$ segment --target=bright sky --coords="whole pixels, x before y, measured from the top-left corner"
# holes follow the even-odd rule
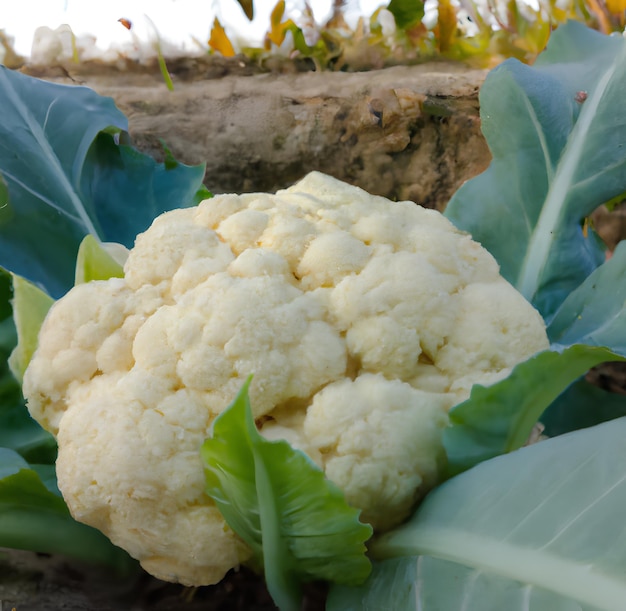
[[[47,26],[54,29],[63,24],[68,24],[76,36],[89,35],[96,36],[96,46],[102,50],[131,44],[134,40],[149,41],[154,39],[154,27],[158,32],[161,40],[190,51],[199,50],[194,38],[206,46],[213,19],[218,16],[230,36],[240,36],[247,41],[260,43],[269,23],[269,15],[277,0],[255,0],[255,18],[252,24],[248,21],[236,0],[0,0],[0,29],[13,38],[15,50],[22,55],[30,55],[34,31],[38,26]],[[384,0],[348,0],[346,7],[349,15],[370,14],[379,6],[388,3]],[[333,0],[309,0],[317,20],[322,21],[330,12]],[[288,11],[302,9],[302,0],[287,0]],[[121,18],[129,19],[133,25],[131,33],[117,21]]]

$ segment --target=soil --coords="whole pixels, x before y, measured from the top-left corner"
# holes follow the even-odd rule
[[[139,569],[131,576],[119,576],[101,567],[85,565],[63,557],[0,548],[0,611],[121,611],[272,611],[276,609],[262,579],[246,569],[231,572],[216,586],[193,588],[158,581]],[[302,611],[323,611],[325,590],[323,585],[308,586]]]

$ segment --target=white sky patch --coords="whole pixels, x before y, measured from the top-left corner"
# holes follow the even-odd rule
[[[15,50],[21,55],[30,56],[34,33],[40,25],[55,29],[64,24],[68,24],[77,38],[92,37],[98,49],[104,52],[110,49],[123,49],[141,42],[148,43],[155,39],[155,27],[164,48],[176,48],[184,52],[194,53],[206,51],[211,28],[214,18],[218,17],[234,41],[244,41],[250,45],[260,45],[269,24],[269,16],[277,0],[255,0],[255,18],[253,22],[248,21],[236,0],[0,0],[0,29],[14,39]],[[355,21],[359,14],[369,15],[380,6],[388,3],[384,0],[348,0],[346,7],[347,16]],[[329,17],[333,0],[310,0],[317,22],[322,22]],[[289,14],[296,14],[304,7],[301,0],[286,0]],[[133,27],[129,32],[119,21],[120,17],[129,20]]]

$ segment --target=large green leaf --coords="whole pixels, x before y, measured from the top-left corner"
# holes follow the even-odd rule
[[[0,105],[2,112],[0,123],[0,171],[9,189],[10,203],[0,210],[0,265],[23,276],[45,283],[51,273],[55,275],[54,288],[58,294],[71,285],[73,266],[78,243],[84,234],[100,235],[101,230],[96,221],[93,208],[82,200],[78,188],[89,148],[99,131],[113,126],[119,130],[127,130],[127,120],[110,98],[102,98],[87,88],[66,86],[48,83],[0,67]]]
[[[165,163],[157,163],[150,157],[136,150],[126,142],[117,143],[113,134],[103,132],[98,135],[90,149],[80,183],[81,192],[85,200],[92,205],[102,230],[101,238],[105,241],[118,242],[129,248],[133,246],[136,235],[147,228],[155,217],[167,210],[195,205],[197,201],[196,194],[199,190],[203,195],[209,192],[202,185],[204,174],[204,165],[188,166],[175,161],[166,150]]]
[[[593,272],[579,287],[569,294],[553,318],[547,332],[554,347],[571,345],[575,343],[583,343],[596,346],[605,346],[626,357],[626,243],[622,242],[618,245],[611,258]]]
[[[253,550],[256,564],[264,569],[269,591],[281,611],[300,610],[299,582],[320,579],[345,583],[360,583],[368,576],[371,566],[365,555],[365,542],[372,535],[372,528],[358,521],[359,511],[348,506],[341,491],[324,477],[324,473],[303,453],[294,449],[285,441],[269,442],[258,433],[252,415],[247,391],[249,379],[232,404],[215,420],[212,438],[206,440],[202,449],[208,493],[214,500],[230,526]]]
[[[127,121],[110,98],[101,97],[88,88],[53,84],[0,67],[0,173],[8,190],[8,196],[0,191],[0,227],[0,266],[40,285],[56,299],[73,285],[74,264],[79,244],[85,235],[90,234],[102,240],[120,242],[130,247],[136,234],[146,229],[155,216],[165,210],[192,204],[195,193],[201,185],[204,167],[163,166],[125,144]]]
[[[5,448],[0,448],[0,546],[44,552],[62,554],[90,562],[105,564],[121,571],[127,571],[136,565],[126,553],[111,544],[109,540],[97,530],[74,521],[61,497],[55,492],[56,486],[50,472],[50,468],[33,469],[17,453]]]
[[[455,474],[488,459],[520,448],[528,439],[534,426],[551,403],[557,399],[565,389],[591,368],[603,362],[625,360],[620,356],[605,348],[578,344],[567,348],[561,352],[548,350],[540,353],[515,367],[510,375],[502,381],[487,387],[476,385],[472,388],[470,398],[450,410],[450,426],[444,430],[443,441],[448,458],[449,474]]]
[[[367,582],[360,588],[334,588],[329,599],[328,611],[372,610],[433,611],[623,611],[626,599],[626,523],[623,509],[626,504],[626,419],[621,419],[536,444],[486,462],[442,485],[429,495],[408,523],[375,541],[370,547],[371,555],[380,560]]]
[[[545,435],[552,437],[576,430],[593,426],[606,421],[626,416],[626,395],[608,392],[582,379],[574,383],[555,400],[542,415],[540,419],[543,426]]]
[[[331,589],[326,611],[602,611],[597,606],[583,605],[570,597],[514,580],[504,579],[491,573],[464,566],[460,564],[427,556],[405,556],[381,562],[374,562],[372,575],[364,587],[357,589],[338,587]]]
[[[468,182],[454,195],[445,213],[459,227],[468,231],[492,253],[501,265],[503,275],[531,301],[548,321],[565,298],[604,260],[603,248],[594,232],[584,232],[580,222],[598,206],[626,190],[626,122],[620,110],[626,97],[626,43],[622,37],[607,37],[576,22],[569,22],[553,33],[547,48],[532,67],[509,59],[489,74],[480,92],[482,128],[493,156],[492,164],[483,174]]]

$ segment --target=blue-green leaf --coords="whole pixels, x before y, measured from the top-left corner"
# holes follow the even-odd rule
[[[127,143],[127,120],[110,99],[100,96],[88,88],[55,84],[23,75],[0,66],[0,175],[7,190],[0,189],[0,266],[25,278],[44,288],[54,299],[63,294],[73,285],[75,260],[79,245],[84,236],[89,234],[103,241],[120,242],[130,248],[137,233],[146,229],[155,216],[166,210],[193,204],[196,191],[201,187],[204,168],[179,165],[169,169],[133,149]]]
[[[503,275],[531,301],[548,321],[564,300],[604,259],[603,246],[592,231],[584,232],[581,221],[600,205],[626,190],[626,121],[621,110],[626,94],[626,41],[621,37],[607,37],[576,22],[570,22],[554,31],[546,50],[531,67],[509,59],[489,74],[480,92],[482,128],[494,159],[487,171],[467,183],[454,195],[445,213],[459,227],[468,231],[493,254],[501,266]]]
[[[555,400],[541,416],[541,423],[544,427],[544,434],[550,437],[559,435],[576,430],[593,426],[606,421],[626,416],[626,395],[609,392],[582,379],[574,383]]]
[[[133,246],[136,235],[148,228],[153,219],[166,210],[195,205],[197,201],[196,192],[207,193],[202,184],[204,173],[204,165],[190,166],[173,161],[172,155],[166,156],[166,163],[158,163],[150,157],[136,150],[126,142],[117,143],[115,135],[103,132],[98,134],[89,151],[80,184],[83,199],[91,203],[102,229],[101,237],[103,241],[118,242],[129,248]]]
[[[623,508],[626,503],[626,418],[538,443],[483,463],[442,485],[431,493],[406,524],[374,541],[370,547],[371,554],[382,562],[376,563],[371,578],[360,588],[332,588],[327,611],[386,610],[423,611],[623,611],[626,598],[626,527]]]
[[[612,257],[597,269],[577,288],[569,294],[553,318],[547,330],[550,339],[554,347],[562,347],[580,343],[596,346],[604,346],[623,356],[626,356],[626,242],[618,245]]]

